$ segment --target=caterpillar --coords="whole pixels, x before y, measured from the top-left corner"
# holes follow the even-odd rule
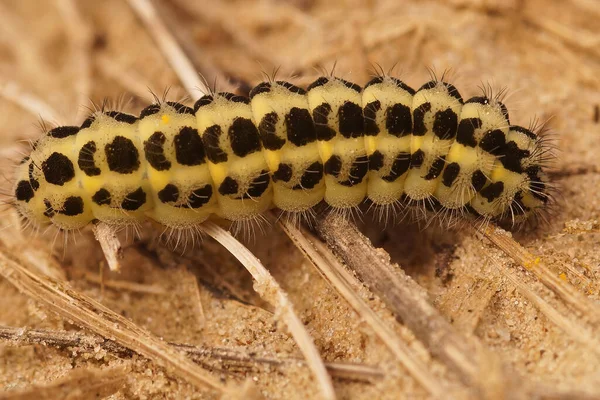
[[[486,220],[522,222],[543,211],[551,199],[550,186],[544,170],[549,154],[542,137],[532,130],[510,124],[508,110],[499,97],[484,93],[464,101],[456,87],[442,79],[432,79],[416,91],[395,77],[380,74],[362,87],[338,77],[322,76],[304,89],[284,81],[270,79],[253,87],[248,97],[214,91],[200,98],[192,108],[176,102],[158,100],[141,111],[138,117],[118,111],[96,110],[79,126],[58,126],[41,137],[16,169],[13,201],[20,215],[35,225],[53,225],[63,230],[79,229],[96,220],[115,225],[134,224],[150,219],[171,229],[194,228],[213,215],[232,221],[250,221],[272,207],[295,215],[307,213],[322,200],[334,210],[352,210],[366,200],[382,209],[416,206],[444,215],[474,214]]]

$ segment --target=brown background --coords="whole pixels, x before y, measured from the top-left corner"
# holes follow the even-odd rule
[[[535,0],[372,1],[308,0],[272,1],[156,0],[161,20],[173,31],[199,72],[219,89],[244,91],[278,67],[278,76],[304,86],[325,69],[363,85],[377,63],[416,88],[429,79],[428,67],[440,73],[450,68],[450,79],[465,98],[480,93],[478,86],[489,84],[497,91],[506,87],[511,122],[528,126],[534,117],[549,123],[559,156],[551,172],[561,191],[550,222],[531,232],[518,232],[514,238],[535,253],[544,255],[552,270],[597,302],[599,287],[598,213],[599,209],[600,87],[600,6],[596,0],[547,1]],[[27,146],[18,141],[35,139],[41,133],[36,124],[40,110],[30,95],[40,99],[55,112],[48,125],[82,122],[91,100],[100,104],[105,97],[118,101],[128,111],[137,112],[151,100],[147,87],[160,94],[170,87],[169,99],[179,99],[186,94],[170,65],[126,1],[0,0],[0,108],[3,191],[10,187],[11,164]],[[85,231],[64,249],[60,242],[51,247],[53,233],[40,237],[45,252],[54,252],[74,288],[94,298],[168,341],[249,350],[259,355],[279,357],[298,356],[300,352],[270,308],[253,291],[250,276],[227,252],[208,239],[183,255],[170,253],[145,233],[143,242],[127,248],[123,273],[106,276],[124,287],[106,287],[103,294],[95,280],[103,257],[91,234]],[[510,265],[510,259],[471,234],[404,224],[384,229],[365,216],[364,231],[428,291],[431,300],[463,335],[475,335],[528,381],[579,394],[600,395],[600,360],[598,352],[556,326],[539,308],[524,298],[495,266]],[[427,398],[427,393],[395,360],[370,329],[314,270],[276,225],[247,243],[288,293],[325,361],[354,362],[378,367],[385,376],[370,383],[333,380],[340,399]],[[0,343],[0,388],[14,390],[51,382],[70,373],[73,368],[106,367],[126,363],[133,368],[125,386],[111,398],[204,398],[210,392],[200,392],[140,357],[117,359],[109,354],[59,350],[42,346],[18,346]],[[74,330],[78,328],[25,297],[6,281],[0,279],[0,326]],[[268,398],[318,398],[317,388],[307,367],[293,367],[280,372],[261,369],[247,373]],[[393,318],[378,299],[365,292],[360,295],[404,338],[448,387],[454,388],[458,379]],[[529,275],[525,282],[555,309],[574,321],[583,322]],[[0,236],[13,240],[30,241],[7,227]],[[227,379],[242,379],[243,372],[215,372]],[[205,327],[194,295],[197,281]],[[9,210],[3,224],[14,221]],[[467,395],[456,386],[457,396]]]

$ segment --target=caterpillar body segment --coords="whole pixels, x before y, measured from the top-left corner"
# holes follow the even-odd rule
[[[207,95],[197,101],[194,108],[196,116],[198,132],[202,132],[202,140],[208,161],[208,166],[216,192],[218,206],[217,215],[232,221],[251,219],[265,212],[272,205],[272,187],[270,175],[257,128],[253,121],[252,109],[248,98],[228,93],[219,93],[214,95]]]
[[[484,96],[478,96],[467,100],[462,108],[456,137],[449,150],[446,159],[446,164],[442,173],[441,180],[435,192],[435,196],[444,208],[455,209],[464,207],[482,189],[491,173],[499,156],[504,148],[509,129],[509,117],[505,106],[500,102]]]
[[[161,104],[153,104],[147,107],[141,112],[139,124],[139,134],[147,164],[147,178],[150,185],[154,206],[147,216],[165,226],[185,227],[200,224],[218,211],[218,204],[201,137],[197,129],[196,117],[193,109],[177,103],[166,102]]]
[[[410,164],[411,146],[411,137],[413,126],[411,108],[415,91],[396,78],[384,76],[372,79],[365,87],[362,94],[362,102],[364,110],[364,134],[365,146],[369,162],[369,169],[367,181],[367,196],[374,204],[382,206],[398,203],[404,192],[404,185]]]
[[[111,224],[129,224],[145,220],[146,214],[154,208],[150,183],[146,177],[147,163],[141,150],[142,145],[138,131],[139,121],[135,116],[114,111],[104,112],[98,111],[91,115],[82,125],[71,151],[75,151],[78,169],[76,178],[90,204],[91,214],[95,219]],[[88,208],[84,206],[83,215],[88,215]]]
[[[316,127],[319,151],[324,166],[325,182],[325,191],[324,200],[332,207],[338,209],[352,208],[357,206],[365,199],[367,192],[367,186],[365,178],[369,167],[364,138],[364,122],[362,106],[361,88],[357,85],[338,78],[321,77],[308,87],[308,101]]]
[[[491,215],[503,219],[508,219],[515,222],[521,222],[531,215],[533,211],[542,209],[550,199],[547,186],[547,177],[543,170],[544,162],[543,153],[540,141],[540,137],[530,130],[519,126],[511,126],[506,137],[506,143],[499,159],[494,165],[489,180],[481,191],[471,200],[471,207],[480,215]]]
[[[459,117],[463,106],[463,100],[457,89],[452,85],[443,81],[430,81],[422,86],[414,95],[412,106],[413,120],[413,130],[411,140],[411,163],[404,189],[407,197],[414,202],[423,200],[432,199],[439,182],[441,173],[445,165],[445,159],[456,135]]]
[[[58,127],[47,132],[17,167],[13,201],[22,216],[37,225],[52,224],[64,230],[79,229],[96,219],[113,225],[134,224],[149,218],[172,229],[193,228],[214,214],[235,222],[255,219],[272,206],[302,216],[323,199],[335,210],[351,210],[366,199],[383,210],[397,210],[396,206],[424,205],[453,217],[468,211],[483,218],[517,223],[539,213],[547,205],[551,187],[544,172],[548,157],[544,141],[531,130],[510,125],[507,109],[498,99],[480,95],[464,102],[454,85],[441,81],[429,81],[416,92],[398,79],[382,75],[371,80],[364,88],[335,77],[320,78],[305,90],[283,81],[262,82],[251,91],[250,99],[229,93],[217,93],[201,97],[192,108],[170,101],[147,106],[138,117],[115,111],[96,111],[79,127]]]
[[[251,105],[255,124],[258,128],[263,146],[263,153],[270,171],[273,184],[273,205],[283,211],[303,213],[324,199],[325,183],[323,179],[323,163],[319,153],[315,125],[311,115],[305,90],[284,81],[274,82],[264,82],[256,86],[250,93]]]

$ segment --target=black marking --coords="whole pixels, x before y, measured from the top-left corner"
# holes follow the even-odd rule
[[[354,160],[350,169],[348,180],[339,183],[342,185],[350,187],[360,183],[363,179],[367,173],[369,169],[368,156],[360,156]]]
[[[432,81],[427,82],[421,86],[418,90],[419,91],[423,90],[427,90],[435,88],[438,84],[439,82],[435,80],[430,80]]]
[[[80,128],[82,130],[90,127],[95,120],[96,118],[95,114],[90,114],[82,124]]]
[[[296,94],[302,95],[306,95],[307,91],[303,89],[288,82],[284,81],[276,81],[276,83],[282,86],[288,90],[289,91]]]
[[[67,182],[71,181],[75,176],[74,166],[69,158],[61,153],[53,152],[42,164],[42,169],[46,181],[51,184],[62,186]]]
[[[465,118],[460,121],[457,132],[456,142],[465,146],[472,147],[477,147],[477,142],[475,138],[475,129],[481,128],[482,124],[482,120],[479,118]]]
[[[346,87],[355,91],[358,93],[362,92],[362,88],[358,85],[340,78],[335,78],[339,81],[343,83]]]
[[[323,176],[323,164],[320,162],[314,162],[307,168],[301,177],[300,181],[300,185],[298,185],[293,188],[294,190],[303,189],[313,189],[321,180]]]
[[[103,205],[110,205],[111,203],[111,195],[109,191],[103,188],[102,188],[96,192],[92,197],[92,201],[98,205],[100,206]]]
[[[141,111],[139,119],[141,120],[148,116],[156,114],[160,112],[161,108],[160,104],[151,104],[145,108]]]
[[[217,164],[222,162],[226,162],[228,158],[227,154],[224,152],[220,146],[220,138],[222,133],[221,129],[219,125],[213,125],[208,127],[207,127],[202,136],[202,140],[207,157],[212,163]]]
[[[238,103],[250,104],[250,99],[244,96],[240,96],[229,92],[222,92],[218,94],[220,95],[219,96],[223,97],[228,101]]]
[[[490,104],[490,99],[484,96],[476,96],[469,99],[465,102],[465,104],[472,103],[480,104],[482,105],[486,105]]]
[[[146,194],[142,188],[143,187],[139,187],[139,188],[132,192],[126,195],[121,204],[122,208],[127,211],[133,211],[137,210],[145,204],[146,200]]]
[[[410,168],[420,168],[424,160],[424,152],[420,149],[411,155],[410,164]]]
[[[213,191],[212,185],[208,184],[200,188],[193,190],[188,197],[188,202],[184,207],[193,209],[197,209],[208,203],[212,197]]]
[[[234,195],[238,194],[239,186],[236,180],[228,176],[227,176],[220,185],[218,190],[220,194],[224,196],[227,195]]]
[[[331,106],[327,103],[322,103],[322,104],[313,109],[312,115],[316,130],[316,135],[318,140],[323,141],[328,141],[332,139],[336,136],[336,131],[328,125],[328,117],[332,110]]]
[[[384,156],[380,151],[376,150],[369,157],[369,169],[372,170],[377,171],[381,169],[383,167],[384,163]]]
[[[243,157],[261,150],[261,146],[259,138],[259,133],[253,122],[249,118],[237,117],[229,127],[228,134],[233,153],[239,157]]]
[[[249,94],[249,98],[252,100],[254,96],[255,96],[262,93],[266,93],[270,92],[271,88],[271,84],[268,82],[262,82],[256,86],[251,90]]]
[[[128,114],[116,111],[108,111],[103,113],[105,114],[105,115],[115,120],[115,121],[122,122],[129,124],[133,124],[138,120],[135,116]]]
[[[194,107],[194,112],[197,112],[200,108],[211,104],[214,100],[213,96],[209,95],[205,95],[195,102]]]
[[[15,194],[16,200],[20,201],[29,202],[34,196],[34,191],[29,181],[22,180],[19,181],[15,190]]]
[[[453,183],[457,177],[460,171],[460,166],[457,162],[453,162],[449,164],[448,164],[444,170],[442,178],[442,182],[444,186],[449,187],[451,187]]]
[[[34,172],[35,166],[33,162],[31,162],[28,167],[28,171],[29,181],[30,185],[35,192],[39,189],[39,181],[33,176]]]
[[[48,199],[44,199],[44,204],[46,208],[44,212],[44,216],[51,218],[55,216],[56,212],[53,207],[51,203]]]
[[[309,91],[317,87],[322,86],[328,83],[329,82],[329,78],[325,77],[319,77],[319,78],[308,86],[307,91]]]
[[[364,123],[362,107],[354,102],[347,101],[338,109],[339,123],[339,128],[340,134],[346,138],[357,138],[363,136]]]
[[[266,114],[265,114],[259,124],[258,129],[262,143],[265,149],[273,151],[278,150],[287,142],[276,134],[276,125],[279,119],[279,118],[276,112],[271,112]]]
[[[487,199],[488,202],[491,202],[496,199],[499,198],[502,193],[504,189],[504,183],[501,181],[493,183],[483,188],[480,192],[481,196]]]
[[[427,102],[418,106],[413,112],[413,135],[418,136],[424,136],[427,131],[424,121],[425,114],[431,110],[431,103]]]
[[[448,94],[458,100],[461,104],[463,103],[463,99],[459,92],[455,86],[451,84],[446,82],[442,82],[446,87],[448,90]]]
[[[82,214],[84,210],[84,203],[82,198],[78,196],[71,196],[66,198],[63,204],[62,208],[58,213],[68,216],[74,216]]]
[[[132,140],[122,136],[116,136],[113,141],[105,146],[105,152],[108,165],[110,170],[122,174],[129,174],[138,170],[140,166],[139,153]]]
[[[424,84],[419,90],[426,90],[435,88],[439,84],[444,85],[446,88],[450,96],[456,98],[462,105],[463,101],[462,97],[454,85],[451,84],[443,81],[437,81],[433,80]]]
[[[164,153],[164,144],[166,141],[165,135],[161,132],[154,132],[148,139],[147,141],[144,141],[144,151],[145,157],[149,164],[155,169],[159,171],[169,170],[171,167],[171,163],[166,157]]]
[[[331,175],[337,178],[341,172],[342,162],[339,156],[335,155],[333,155],[325,162],[324,167],[324,173],[328,175]]]
[[[19,165],[20,165],[24,164],[30,160],[30,157],[29,156],[25,156],[19,163]]]
[[[159,199],[162,203],[175,202],[179,199],[179,192],[178,187],[174,185],[169,183],[161,190],[157,193]]]
[[[537,135],[533,132],[530,130],[520,126],[511,126],[510,129],[511,130],[525,134],[527,136],[532,139],[537,139]]]
[[[78,158],[78,165],[81,170],[88,176],[97,176],[101,174],[101,169],[96,166],[95,163],[94,156],[97,150],[96,145],[94,141],[90,141],[83,145],[79,153]]]
[[[400,80],[396,78],[392,77],[388,78],[398,87],[406,91],[410,94],[413,95],[415,94],[415,90],[410,87]],[[380,84],[384,82],[384,76],[377,76],[370,81],[365,85],[365,89],[371,85]]]
[[[377,76],[373,78],[364,86],[365,89],[372,85],[379,84],[383,83],[384,77],[382,76]]]
[[[57,127],[53,129],[48,132],[48,136],[55,138],[60,139],[75,135],[79,132],[80,128],[75,126],[60,126],[62,127]]]
[[[396,156],[394,161],[391,166],[390,173],[382,178],[384,180],[388,182],[393,182],[405,173],[407,172],[410,166],[410,153],[401,152]]]
[[[435,160],[432,164],[427,174],[424,178],[426,180],[432,180],[438,178],[442,171],[444,167],[445,163],[445,156],[441,156],[443,157],[436,158]]]
[[[500,155],[504,153],[505,141],[505,136],[503,131],[497,129],[486,132],[478,145],[485,151],[491,154]]]
[[[529,157],[530,153],[528,150],[521,150],[518,146],[514,141],[509,141],[505,146],[503,154],[499,159],[502,164],[507,170],[519,173],[523,172],[522,164],[521,162],[524,158]]]
[[[287,139],[296,146],[300,147],[313,142],[316,140],[316,132],[315,125],[308,110],[301,108],[293,107],[285,117],[285,123],[287,134]]]
[[[292,177],[293,173],[292,164],[280,163],[277,170],[273,173],[273,182],[283,181],[284,182],[289,182]]]
[[[364,121],[364,131],[365,135],[372,136],[376,136],[380,131],[376,118],[377,117],[377,113],[381,108],[381,102],[376,100],[367,104],[363,109]]]
[[[434,118],[433,129],[434,134],[438,137],[443,140],[451,139],[455,137],[457,132],[458,122],[458,116],[452,109],[448,108],[448,109],[441,111],[437,111]]]
[[[165,103],[170,106],[179,114],[187,114],[194,115],[194,109],[184,105],[178,102],[168,101]]]
[[[479,192],[484,186],[487,181],[487,179],[484,173],[480,170],[475,170],[477,171],[474,171],[471,177],[471,183],[476,192]]]
[[[510,120],[509,113],[507,108],[502,102],[498,102],[498,104],[501,109],[502,114],[503,114],[506,119],[507,124],[510,124]]]
[[[176,157],[177,162],[181,165],[191,166],[202,165],[205,161],[205,149],[203,145],[202,140],[196,128],[186,126],[181,128],[178,134],[174,137],[174,141]]]
[[[270,176],[267,170],[262,170],[259,175],[252,181],[247,191],[242,198],[258,198],[268,189],[270,182]]]
[[[389,133],[397,137],[401,137],[409,135],[412,133],[412,117],[410,108],[404,104],[398,103],[390,107],[388,107],[385,113],[386,117],[386,127]]]

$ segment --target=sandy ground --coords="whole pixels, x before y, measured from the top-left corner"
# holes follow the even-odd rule
[[[511,122],[526,125],[535,117],[548,120],[560,154],[551,173],[561,192],[550,222],[533,231],[515,233],[514,238],[533,253],[543,256],[551,272],[583,293],[595,311],[598,307],[600,256],[598,249],[600,114],[600,8],[594,0],[520,0],[497,2],[484,0],[422,1],[216,1],[161,0],[154,3],[163,22],[173,32],[198,72],[221,89],[245,91],[277,67],[279,76],[306,85],[324,68],[330,70],[336,62],[336,74],[364,85],[374,64],[392,69],[413,88],[428,80],[428,66],[440,72],[451,67],[452,81],[466,98],[479,92],[478,86],[489,82],[496,90],[507,87]],[[405,224],[384,228],[366,217],[360,228],[427,291],[429,299],[464,338],[476,338],[529,384],[540,388],[536,395],[549,398],[600,397],[600,354],[594,322],[566,305],[563,300],[486,241],[473,234]],[[151,100],[147,87],[176,99],[187,95],[172,66],[126,1],[4,0],[0,2],[0,96],[2,175],[9,178],[16,151],[26,149],[22,142],[37,138],[39,114],[51,123],[81,123],[91,100],[126,98],[126,109],[135,113]],[[148,227],[141,241],[128,242],[121,274],[106,271],[101,250],[90,231],[85,231],[65,248],[51,234],[32,240],[9,227],[0,232],[0,239],[16,254],[36,246],[41,259],[50,258],[61,268],[54,273],[73,287],[168,342],[239,351],[255,359],[303,357],[277,312],[254,292],[251,276],[232,256],[209,238],[184,252],[172,252],[154,240],[157,232]],[[390,352],[374,331],[314,269],[276,224],[245,242],[285,290],[325,362],[353,363],[364,369],[348,378],[333,377],[337,397],[347,399],[431,398],[431,394]],[[113,398],[214,398],[217,392],[198,388],[143,357],[106,351],[100,344],[90,349],[74,343],[47,345],[0,339],[0,391],[0,398],[13,398],[20,389],[34,396],[51,395],[62,378],[75,398],[90,398],[91,394]],[[280,368],[263,362],[233,363],[204,359],[201,364],[223,382],[237,383],[249,378],[266,398],[283,399],[321,398],[310,368],[293,361]],[[90,334],[20,292],[8,280],[0,279],[0,323],[12,340],[32,329],[42,329],[51,338],[59,332]],[[471,390],[407,328],[396,321],[385,304],[363,287],[359,295],[427,367],[428,372],[457,398],[476,397]],[[129,372],[117,382],[102,383],[106,374],[123,365]],[[98,285],[98,271],[104,266],[105,288]],[[76,373],[91,371],[78,384]],[[90,393],[83,389],[100,382]],[[9,211],[3,223],[12,223]],[[500,389],[490,397],[503,397]]]

